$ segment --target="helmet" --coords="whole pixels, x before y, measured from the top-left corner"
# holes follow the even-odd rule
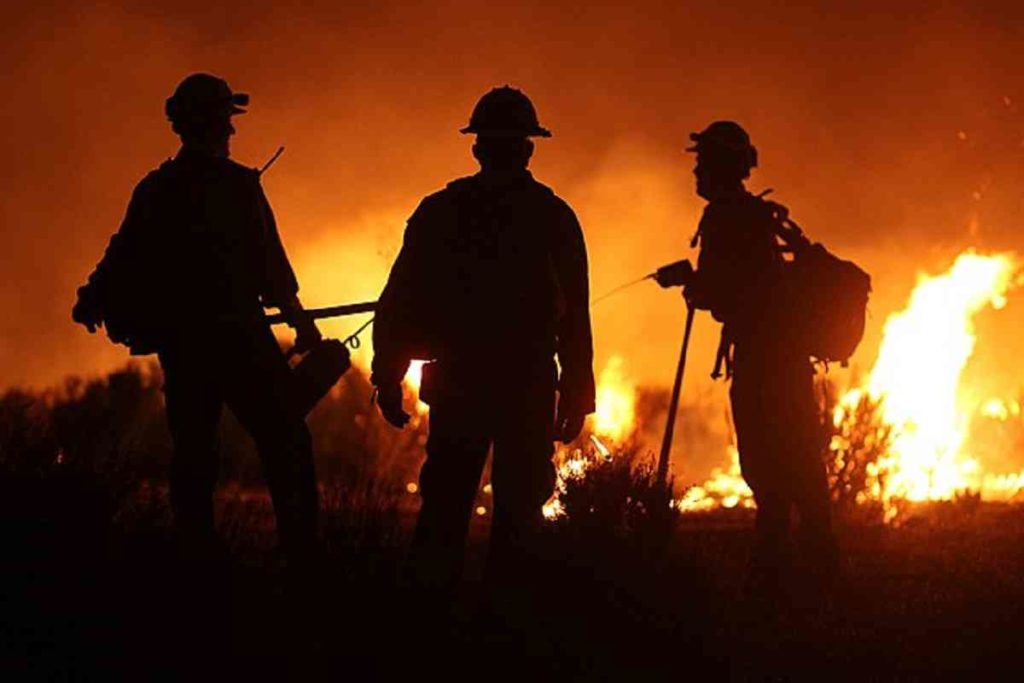
[[[173,122],[188,119],[205,118],[218,115],[231,115],[245,113],[243,107],[249,105],[249,95],[244,93],[234,93],[223,79],[204,73],[196,73],[188,76],[178,85],[171,97],[166,100],[165,111],[168,119]]]
[[[551,137],[550,131],[540,126],[535,108],[527,96],[517,89],[506,85],[491,90],[482,97],[474,108],[468,126],[460,129],[460,133],[496,136],[517,137]]]
[[[689,137],[695,144],[685,150],[689,152],[723,154],[741,158],[749,168],[757,167],[757,150],[751,143],[749,135],[740,125],[733,121],[721,120],[712,123],[702,131],[698,133],[691,133]]]

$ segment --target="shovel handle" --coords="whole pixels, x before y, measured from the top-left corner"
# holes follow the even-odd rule
[[[687,315],[684,335],[674,381],[669,407],[665,431],[658,462],[657,481],[660,486],[664,485],[667,479],[668,469],[674,431],[681,391],[686,359],[691,336],[695,312],[695,308],[687,303]]]

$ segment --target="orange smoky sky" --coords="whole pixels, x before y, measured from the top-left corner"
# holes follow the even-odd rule
[[[1021,250],[1022,183],[1024,176],[1024,77],[1021,67],[1024,10],[1016,3],[713,3],[560,4],[549,1],[491,4],[475,2],[391,3],[27,3],[3,9],[3,119],[0,386],[46,386],[71,373],[96,373],[125,361],[125,350],[70,323],[73,297],[117,227],[135,182],[176,151],[176,140],[162,114],[163,102],[183,76],[197,70],[213,72],[253,96],[250,112],[238,119],[232,155],[243,163],[260,166],[281,143],[288,149],[264,181],[309,306],[374,298],[382,286],[408,216],[422,196],[475,169],[468,138],[457,133],[480,94],[507,82],[525,89],[555,137],[538,143],[532,170],[576,208],[588,239],[594,295],[684,256],[702,206],[692,191],[691,159],[682,152],[688,133],[717,118],[735,118],[749,129],[762,156],[751,189],[771,188],[810,234],[870,270],[876,283],[868,335],[857,359],[863,367],[873,359],[883,318],[906,299],[918,270],[942,269],[964,248]],[[624,356],[627,371],[640,383],[670,383],[685,313],[679,296],[645,282],[594,308],[598,369],[611,354]],[[1014,389],[1024,344],[1018,340],[1023,306],[1011,297],[1010,306],[981,327],[996,338],[987,353]],[[706,389],[717,334],[709,319],[700,319],[687,391]],[[334,335],[352,331],[365,317],[329,323]]]

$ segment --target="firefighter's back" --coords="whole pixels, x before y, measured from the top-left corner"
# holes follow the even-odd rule
[[[458,180],[423,204],[420,217],[426,257],[434,272],[425,301],[434,319],[430,326],[435,332],[436,353],[440,358],[465,364],[503,359],[507,365],[517,359],[535,361],[550,360],[555,352],[555,325],[561,306],[559,280],[552,252],[568,207],[552,191],[525,173],[512,178],[490,179],[484,173]]]

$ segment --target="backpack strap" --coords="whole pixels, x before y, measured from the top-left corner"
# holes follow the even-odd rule
[[[723,376],[722,369],[724,364],[725,370],[725,376],[727,380],[731,379],[733,375],[733,343],[727,326],[723,325],[721,331],[719,345],[717,351],[715,365],[711,377],[713,380],[717,380]]]
[[[790,218],[788,207],[764,197],[773,190],[768,189],[755,196],[763,205],[770,216],[774,234],[783,242],[779,250],[783,253],[798,254],[811,244],[810,240],[806,237],[801,227]]]

